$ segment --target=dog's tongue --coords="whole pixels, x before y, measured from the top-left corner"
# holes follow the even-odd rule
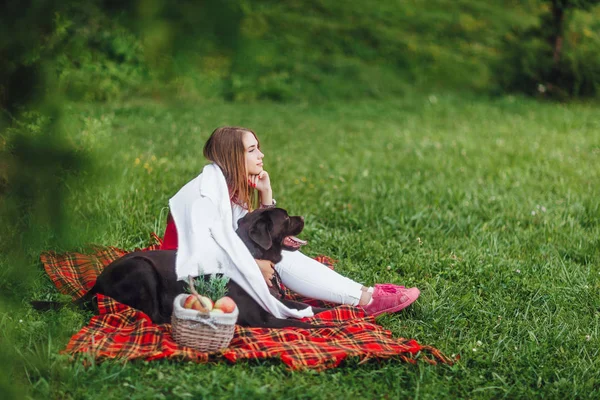
[[[303,240],[300,239],[294,236],[288,236],[284,238],[283,243],[284,246],[296,249],[298,249],[302,246],[307,244],[307,241]]]

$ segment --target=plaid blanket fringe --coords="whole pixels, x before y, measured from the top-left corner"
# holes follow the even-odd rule
[[[71,338],[64,352],[72,355],[85,354],[98,361],[108,359],[130,360],[139,359],[147,360],[170,359],[206,362],[223,358],[233,362],[246,359],[278,358],[292,370],[305,369],[322,370],[335,367],[348,357],[356,357],[361,360],[395,358],[407,362],[414,363],[419,359],[431,364],[444,363],[452,365],[452,361],[434,347],[421,345],[413,339],[393,338],[391,332],[376,324],[373,317],[366,316],[359,308],[348,306],[339,306],[305,320],[329,326],[325,328],[307,330],[295,328],[277,329],[235,327],[235,335],[229,347],[214,353],[203,353],[187,347],[180,346],[171,338],[171,324],[155,324],[142,312],[102,295],[97,295],[99,315],[93,317],[90,322]],[[47,251],[40,256],[46,271],[61,293],[77,298],[84,294],[93,284],[104,267],[128,252],[117,248],[96,246],[90,255],[75,253],[59,254]],[[331,267],[335,261],[325,257],[317,257],[320,261]],[[311,300],[313,305],[324,305],[321,301]],[[154,245],[142,250],[154,250],[160,245]]]

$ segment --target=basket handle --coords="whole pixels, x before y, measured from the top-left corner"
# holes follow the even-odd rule
[[[191,293],[197,296],[199,295],[196,290],[195,288],[195,284],[194,279],[191,275],[188,275],[189,284],[190,290]]]

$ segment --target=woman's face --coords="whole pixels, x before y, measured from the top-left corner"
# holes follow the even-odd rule
[[[263,161],[264,155],[258,147],[258,142],[255,137],[251,132],[245,132],[243,138],[243,143],[245,151],[246,170],[248,175],[258,175],[263,169]]]

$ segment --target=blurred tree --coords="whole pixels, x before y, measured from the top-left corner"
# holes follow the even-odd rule
[[[543,16],[544,24],[542,24],[550,27],[550,42],[553,47],[553,59],[555,67],[559,64],[561,56],[564,38],[566,22],[569,11],[574,10],[582,10],[586,11],[591,9],[595,5],[600,3],[600,0],[545,0],[550,6],[550,13]]]

